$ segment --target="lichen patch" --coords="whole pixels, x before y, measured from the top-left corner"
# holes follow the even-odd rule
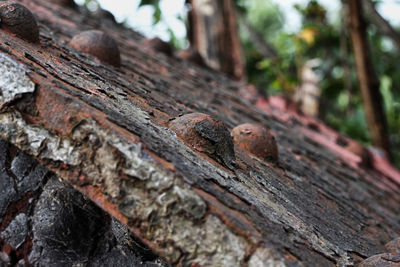
[[[27,70],[23,66],[12,59],[3,53],[0,53],[0,108],[2,108],[9,103],[27,93],[33,93],[35,89],[35,85],[30,79],[27,75]]]

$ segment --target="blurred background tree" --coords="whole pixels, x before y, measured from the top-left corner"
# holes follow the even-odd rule
[[[360,89],[347,19],[349,15],[345,4],[332,21],[326,17],[330,14],[320,0],[312,0],[294,6],[301,17],[300,25],[295,32],[288,30],[285,26],[288,22],[276,0],[232,0],[237,12],[237,20],[241,45],[245,61],[245,70],[247,82],[253,84],[262,92],[270,95],[281,94],[296,101],[307,102],[302,93],[302,75],[307,71],[315,74],[318,92],[311,96],[317,99],[317,110],[312,114],[342,133],[368,146],[372,144],[371,135],[367,125]],[[400,167],[400,66],[397,59],[400,51],[400,35],[398,27],[392,25],[377,12],[377,8],[384,1],[361,0],[368,24],[367,35],[372,65],[380,85],[379,90],[382,96],[384,113],[387,123],[387,134],[393,156],[394,162]],[[167,18],[161,5],[162,0],[140,0],[137,12],[146,7],[152,7],[152,30],[165,22]],[[163,30],[168,34],[167,39],[176,50],[185,49],[190,45],[187,39],[178,36],[176,28],[168,26]],[[187,2],[181,14],[176,16],[177,19],[185,22],[190,29],[190,22],[185,14],[193,8],[191,1]],[[87,5],[96,5],[96,0],[85,0]],[[204,3],[210,1],[198,1]]]

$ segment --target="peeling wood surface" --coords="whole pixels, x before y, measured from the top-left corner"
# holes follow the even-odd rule
[[[188,265],[192,264],[220,266],[263,266],[274,265],[313,266],[353,265],[368,257],[385,251],[384,244],[400,235],[400,173],[388,165],[385,171],[373,164],[379,160],[374,156],[372,165],[360,165],[362,156],[349,152],[337,134],[320,123],[292,112],[283,113],[276,103],[248,94],[251,88],[234,82],[219,74],[153,51],[143,45],[141,36],[106,19],[101,20],[81,10],[57,6],[47,1],[33,0],[20,0],[37,18],[40,30],[40,44],[28,43],[0,30],[0,52],[2,60],[15,62],[15,68],[29,71],[16,73],[21,81],[27,77],[35,83],[35,92],[10,94],[19,98],[7,100],[1,109],[0,120],[0,136],[27,153],[34,156],[45,166],[82,192],[110,214],[128,226],[132,232],[154,251],[173,264]],[[204,154],[190,148],[168,127],[170,121],[177,117],[192,112],[202,112],[222,121],[231,129],[242,123],[259,123],[271,129],[278,143],[279,158],[277,163],[260,160],[235,147],[236,167],[228,168]],[[87,29],[102,29],[117,40],[121,54],[121,68],[116,68],[102,64],[89,56],[77,52],[67,46],[73,35]],[[2,70],[0,79],[8,75]]]

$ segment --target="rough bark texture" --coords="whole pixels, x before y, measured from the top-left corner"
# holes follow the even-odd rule
[[[245,78],[245,66],[244,57],[238,33],[238,29],[235,9],[231,0],[214,1],[210,0],[190,0],[192,8],[190,15],[190,30],[192,45],[202,56],[205,60],[207,65],[213,68],[221,71],[232,77],[240,80]]]
[[[349,12],[349,20],[350,32],[352,40],[360,88],[362,95],[364,109],[373,144],[381,148],[390,156],[390,145],[387,133],[386,117],[384,111],[382,97],[379,88],[379,82],[374,71],[370,55],[366,27],[366,23],[363,16],[361,0],[348,0]]]
[[[219,74],[164,55],[142,46],[141,36],[109,21],[100,21],[88,14],[40,0],[20,0],[36,15],[40,29],[40,44],[29,43],[0,30],[0,79],[11,81],[1,87],[0,137],[37,159],[43,165],[80,191],[100,207],[129,228],[132,233],[154,252],[171,263],[184,266],[320,266],[352,265],[366,258],[386,251],[385,244],[400,235],[400,173],[372,151],[365,149],[315,120],[286,109],[285,103],[278,98],[268,100],[250,93],[247,87],[234,82]],[[260,160],[235,146],[235,165],[228,166],[187,145],[168,127],[172,119],[191,112],[202,112],[222,121],[231,129],[242,123],[257,123],[269,128],[276,137],[279,155],[276,163]],[[66,45],[73,35],[88,29],[103,29],[118,42],[121,53],[121,68],[116,68],[100,63],[89,56],[77,52]],[[196,130],[201,136],[219,144],[211,125],[195,124]],[[93,253],[86,248],[77,256],[77,261]],[[48,232],[44,227],[32,240],[39,240]],[[49,253],[57,253],[57,244],[49,244]],[[9,184],[0,188],[9,190],[13,181],[8,178]],[[33,226],[41,218],[40,214],[33,217]],[[36,202],[46,208],[48,199]],[[51,191],[59,185],[50,183],[47,188]],[[24,219],[14,214],[9,217],[19,221]],[[5,210],[14,210],[7,201]],[[98,217],[95,213],[91,219],[95,223]],[[11,223],[3,223],[2,231]]]

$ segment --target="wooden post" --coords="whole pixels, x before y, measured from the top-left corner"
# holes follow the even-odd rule
[[[206,0],[190,0],[192,7],[189,20],[189,32],[191,36],[189,38],[192,42],[192,46],[199,52],[204,59],[207,65],[215,69],[220,70],[234,78],[241,80],[245,77],[245,63],[242,49],[239,37],[235,9],[231,0],[214,1]]]
[[[379,82],[373,68],[368,45],[366,25],[362,12],[362,7],[361,0],[348,0],[349,10],[349,25],[352,41],[358,77],[363,100],[363,103],[367,121],[371,134],[373,144],[384,150],[390,158],[390,146],[387,134],[387,125],[382,102],[382,97],[379,90]]]

